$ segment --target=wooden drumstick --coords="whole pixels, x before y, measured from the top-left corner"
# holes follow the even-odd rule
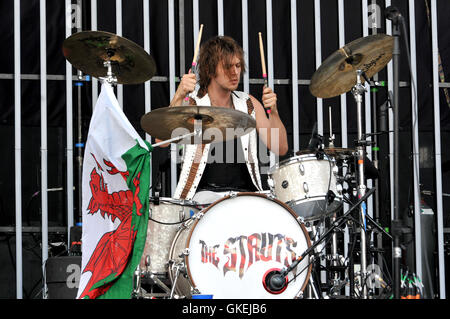
[[[201,24],[196,45],[194,52],[194,55],[193,60],[191,66],[192,66],[191,70],[195,73],[196,73],[195,68],[196,70],[197,62],[198,53],[202,36],[203,24]],[[186,96],[184,101],[188,101],[190,97]]]
[[[204,24],[201,24],[196,45],[194,53],[193,61],[192,62],[192,66],[195,67],[197,62],[197,58],[200,45],[202,35],[203,25]]]
[[[264,53],[264,49],[261,32],[258,33],[259,37],[260,53],[261,58],[262,74],[264,81],[264,86],[267,87],[268,87],[268,83],[266,69]],[[271,113],[271,109],[269,108],[265,108],[267,113],[269,114]]]

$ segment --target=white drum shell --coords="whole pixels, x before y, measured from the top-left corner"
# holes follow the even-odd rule
[[[276,198],[290,206],[300,216],[306,221],[316,220],[327,216],[341,207],[343,198],[341,185],[338,185],[336,175],[335,162],[326,156],[320,160],[313,154],[306,154],[293,157],[285,161],[281,162],[269,170],[269,185]],[[336,196],[334,200],[331,204],[326,204],[326,196],[330,189]]]
[[[186,220],[199,211],[198,207],[195,207],[195,203],[170,198],[160,197],[158,205],[150,201],[149,210],[149,218],[147,230],[147,235],[143,253],[140,264],[141,270],[156,274],[167,275],[168,269],[169,254],[170,248],[182,222]],[[151,264],[147,266],[145,261],[148,256]]]

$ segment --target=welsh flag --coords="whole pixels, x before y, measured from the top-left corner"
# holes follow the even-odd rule
[[[103,84],[98,100],[91,119],[84,157],[82,184],[82,268],[77,298],[131,298],[133,286],[133,273],[140,261],[145,244],[148,220],[150,172],[150,159],[151,145],[140,137],[128,120],[120,107],[110,84]]]

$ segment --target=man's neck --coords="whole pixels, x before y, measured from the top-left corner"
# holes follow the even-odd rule
[[[211,103],[212,106],[228,107],[228,108],[232,107],[232,99],[231,95],[232,91],[224,89],[215,85],[211,83],[208,87],[208,90],[207,90]]]

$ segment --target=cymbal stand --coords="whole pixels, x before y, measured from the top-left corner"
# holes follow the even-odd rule
[[[202,134],[202,121],[195,118],[194,123],[194,131],[189,133],[172,138],[167,140],[152,144],[152,147],[155,147],[169,143],[182,140],[186,138],[194,136],[194,143],[196,144],[200,144],[202,140],[201,138]]]
[[[357,106],[357,128],[358,132],[357,147],[357,169],[358,173],[357,180],[357,189],[358,199],[362,198],[366,192],[366,187],[364,177],[364,166],[365,144],[363,140],[362,119],[363,121],[362,110],[362,105],[363,95],[366,91],[365,87],[362,83],[363,70],[356,70],[356,76],[357,80],[356,84],[352,89],[352,93],[354,96]],[[367,288],[365,284],[367,268],[366,236],[366,205],[363,201],[360,206],[360,220],[361,224],[360,239],[361,274],[362,294],[363,299],[367,299]]]
[[[333,134],[332,129],[332,114],[331,105],[329,108],[329,121],[330,129],[329,144],[329,148],[333,148],[334,146],[335,135]]]
[[[112,70],[112,64],[110,60],[106,61],[105,60],[103,64],[107,69],[107,73],[106,77],[102,77],[98,78],[104,83],[105,82],[113,86],[117,84],[117,79],[113,73]],[[114,52],[111,50],[108,51],[108,56],[111,57],[114,55]]]
[[[326,257],[330,258],[330,262],[332,269],[336,269],[339,265],[339,261],[340,257],[338,254],[338,250],[337,233],[339,231],[334,231],[332,235],[331,248],[331,255]],[[339,272],[332,270],[330,275],[331,277],[331,281],[332,291],[337,292],[341,285],[341,281],[339,277]],[[332,108],[333,107],[329,106],[329,126],[330,130],[329,143],[329,148],[333,148],[334,146],[335,135],[333,134],[332,125]],[[331,217],[331,223],[335,222],[337,218],[335,212]]]

